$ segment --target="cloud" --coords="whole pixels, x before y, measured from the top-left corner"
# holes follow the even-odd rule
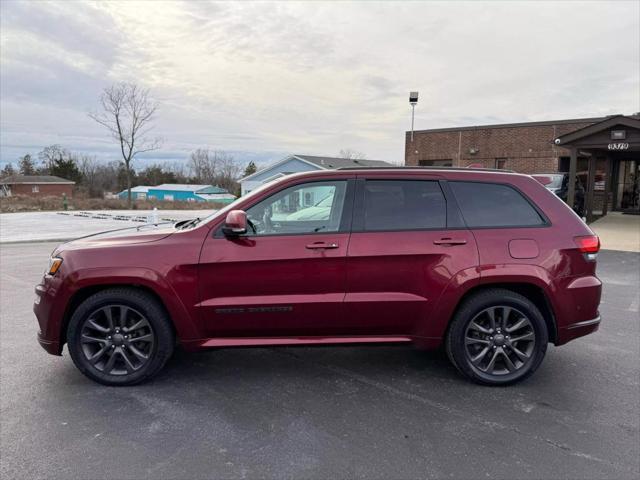
[[[106,158],[117,158],[117,150],[105,131],[88,119],[85,112],[96,107],[100,90],[114,81],[133,81],[149,89],[160,104],[155,130],[166,139],[162,151],[153,153],[154,158],[183,160],[194,147],[205,146],[233,151],[243,158],[279,157],[285,152],[334,154],[347,146],[364,152],[371,158],[402,160],[405,130],[409,127],[408,91],[420,90],[420,102],[416,110],[416,128],[428,128],[485,123],[542,120],[640,111],[639,64],[640,5],[636,2],[211,2],[112,2],[2,2],[0,50],[0,162],[12,161],[25,152],[54,142]]]

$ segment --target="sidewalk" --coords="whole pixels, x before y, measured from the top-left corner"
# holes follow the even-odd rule
[[[103,210],[101,211],[74,211],[11,213],[0,214],[0,243],[8,243],[46,241],[63,241],[105,231],[130,227],[135,227],[146,223],[147,217],[151,214],[151,210]],[[209,215],[215,210],[158,210],[157,214],[159,221],[176,221]]]
[[[636,252],[640,252],[640,215],[625,215],[619,212],[612,212],[589,225],[591,228],[600,238],[602,249],[613,250]]]

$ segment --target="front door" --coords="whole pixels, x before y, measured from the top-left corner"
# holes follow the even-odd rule
[[[627,213],[640,213],[640,161],[634,160],[622,160],[619,164],[618,187],[618,197],[616,207],[620,210]]]
[[[287,187],[248,208],[247,216],[251,229],[247,235],[229,239],[217,232],[206,240],[202,250],[200,267],[200,308],[202,321],[209,337],[313,336],[332,335],[342,320],[342,306],[346,289],[346,254],[348,246],[353,194],[353,180],[306,182]]]
[[[359,180],[352,234],[348,252],[348,283],[345,301],[345,331],[356,333],[362,331],[372,335],[412,335],[424,330],[425,324],[442,293],[456,275],[478,265],[478,254],[473,234],[464,227],[455,206],[447,203],[443,189],[447,187],[435,178],[413,179],[379,179],[374,178]]]

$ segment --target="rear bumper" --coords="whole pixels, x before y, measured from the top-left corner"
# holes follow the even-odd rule
[[[598,309],[601,297],[602,285],[599,279],[592,275],[564,278],[556,283],[555,294],[555,311],[557,326],[557,338],[556,345],[562,345],[574,339],[594,332],[598,330],[601,320],[600,314]]]
[[[572,324],[567,327],[566,326],[567,330],[572,330],[578,328],[583,328],[594,327],[592,326],[598,327],[600,323],[601,319],[600,315],[594,319],[580,322],[579,322]]]
[[[598,330],[601,322],[601,318],[599,314],[596,318],[591,319],[570,324],[561,329],[559,337],[562,339],[562,343],[566,343],[571,340],[590,334]]]

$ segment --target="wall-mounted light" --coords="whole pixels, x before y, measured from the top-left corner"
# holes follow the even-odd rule
[[[610,136],[611,140],[622,140],[626,139],[626,131],[624,130],[612,130]]]

